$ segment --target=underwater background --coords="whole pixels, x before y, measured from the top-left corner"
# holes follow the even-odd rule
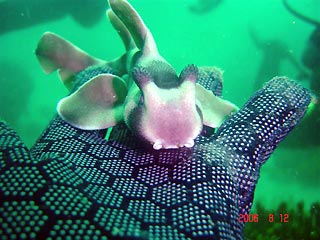
[[[180,72],[185,65],[193,63],[199,66],[219,66],[224,72],[224,86],[223,97],[241,107],[255,93],[258,79],[270,79],[274,76],[284,75],[298,80],[303,86],[309,87],[309,80],[298,77],[304,69],[301,62],[301,56],[308,39],[314,27],[298,19],[287,11],[280,0],[268,0],[250,1],[228,0],[217,1],[217,6],[202,12],[194,11],[189,7],[202,2],[188,0],[131,0],[130,2],[137,9],[156,39],[160,54]],[[107,60],[113,59],[124,53],[124,48],[118,36],[105,16],[106,0],[91,0],[92,9],[86,7],[87,0],[64,3],[63,1],[11,0],[0,1],[1,20],[0,31],[0,117],[5,120],[14,128],[30,148],[56,113],[56,103],[68,93],[55,72],[47,76],[42,70],[34,54],[37,43],[43,33],[49,31],[56,33],[78,46],[93,56]],[[307,215],[314,202],[320,201],[320,160],[319,117],[312,120],[319,122],[304,121],[282,142],[261,170],[261,175],[256,189],[252,214],[259,210],[258,202],[268,213],[275,214],[279,206],[285,202],[283,213],[302,202]],[[297,1],[291,0],[290,3],[301,12],[320,21],[320,2],[316,0]],[[294,224],[294,219],[288,219],[287,228]],[[299,66],[287,57],[287,53],[297,62]],[[257,40],[265,46],[257,45]],[[267,61],[268,53],[272,60]],[[82,19],[91,19],[88,23]],[[75,11],[82,14],[71,14]],[[254,227],[260,223],[252,223]]]

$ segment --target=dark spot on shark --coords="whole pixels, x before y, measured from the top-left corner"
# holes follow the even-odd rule
[[[152,61],[150,65],[146,68],[151,74],[152,72],[152,78],[155,84],[160,88],[167,89],[176,88],[180,86],[182,82],[178,77],[175,71],[170,65],[165,62],[161,61]]]

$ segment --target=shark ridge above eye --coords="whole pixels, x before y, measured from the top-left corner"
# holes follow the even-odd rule
[[[185,147],[189,148],[193,147],[195,138],[201,133],[203,125],[217,128],[226,116],[238,109],[235,105],[215,95],[213,90],[207,89],[199,83],[205,79],[210,80],[210,74],[222,77],[219,69],[207,67],[198,67],[192,64],[186,66],[178,75],[173,67],[159,54],[157,46],[151,32],[145,24],[138,13],[129,2],[122,0],[110,0],[107,15],[112,25],[118,33],[125,47],[126,52],[118,58],[111,61],[106,61],[95,58],[61,37],[47,31],[39,41],[36,52],[40,64],[47,74],[59,69],[60,79],[72,93],[58,102],[57,110],[60,117],[71,125],[85,130],[102,129],[111,127],[123,121],[136,136],[152,144],[155,150]]]

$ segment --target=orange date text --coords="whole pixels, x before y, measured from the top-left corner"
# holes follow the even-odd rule
[[[271,223],[275,222],[286,223],[290,222],[289,221],[289,214],[285,213],[278,214],[274,214],[270,213],[271,214],[264,215],[263,219],[261,219],[264,223],[265,221]],[[259,222],[259,214],[252,213],[254,214],[239,214],[238,221],[238,222],[247,223],[255,223]]]

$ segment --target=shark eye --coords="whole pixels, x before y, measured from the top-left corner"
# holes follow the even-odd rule
[[[144,105],[144,99],[143,95],[141,95],[139,101],[138,106],[140,106]]]

